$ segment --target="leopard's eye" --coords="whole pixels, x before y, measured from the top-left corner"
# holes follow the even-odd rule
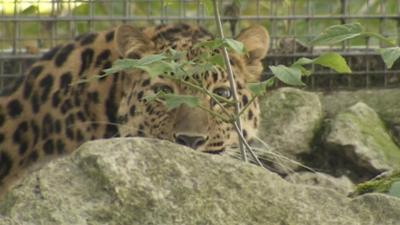
[[[229,98],[231,97],[231,92],[230,88],[226,87],[220,87],[213,90],[214,95],[215,94],[228,99]]]
[[[162,92],[166,94],[169,94],[174,92],[172,88],[173,87],[167,86],[169,85],[159,84],[161,85],[156,85],[152,88],[153,90],[156,94]]]

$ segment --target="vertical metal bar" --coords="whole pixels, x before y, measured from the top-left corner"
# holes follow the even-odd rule
[[[370,57],[372,57],[368,54],[365,54],[365,59],[366,57],[365,64],[366,82],[366,88],[369,88],[371,85],[370,68]],[[369,42],[370,40],[368,36],[366,36],[365,39],[366,53],[369,53],[370,49]],[[370,5],[370,0],[367,0],[367,12],[371,6]],[[369,29],[368,23],[366,23],[365,26],[367,33]]]
[[[25,75],[23,73],[23,70],[22,61],[18,60],[15,61],[18,63],[18,70],[15,78]]]
[[[273,19],[271,19],[271,26],[270,30],[271,29],[270,33],[272,34],[271,41],[271,46],[275,46],[275,37],[272,36],[276,35],[276,22],[275,18]],[[274,15],[274,12],[275,0],[271,0],[270,3],[270,10],[269,15]]]
[[[291,37],[293,36],[294,41],[293,48],[293,52],[295,53],[297,52],[296,45],[296,37],[297,39],[296,30],[296,26],[297,20],[290,20],[289,29]],[[290,11],[289,13],[292,17],[296,15],[296,6],[295,8],[296,1],[292,1],[290,7]]]
[[[55,34],[56,36],[55,41],[57,44],[57,40],[59,40],[60,36],[59,38],[58,27],[58,16],[60,11],[61,13],[61,7],[58,1],[53,1],[53,4],[55,4],[55,9],[54,18],[53,16],[54,21],[53,26],[55,30]]]
[[[4,67],[4,62],[5,64],[4,60],[0,60],[0,74],[1,75],[5,74]],[[0,75],[0,91],[1,90],[3,89],[5,85],[4,84],[4,77],[1,77]]]
[[[124,3],[125,8],[124,15],[125,18],[124,23],[127,23],[129,21],[130,15],[130,0],[125,0]]]
[[[154,15],[153,14],[151,4],[151,0],[147,0],[146,3],[147,1],[147,10],[146,14],[148,15],[146,15],[149,21],[150,16]]]
[[[185,16],[184,1],[185,0],[179,0],[179,21],[183,21],[182,20]]]
[[[340,8],[341,17],[340,22],[342,24],[346,24],[347,22],[346,18],[347,16],[347,10],[348,4],[347,0],[341,0],[340,3],[341,3]],[[348,45],[347,41],[345,42],[343,42],[342,46],[342,50],[345,50]]]
[[[200,0],[196,0],[195,4],[196,2],[196,21],[195,19],[196,24],[200,24],[199,23],[200,17],[199,19],[200,15],[199,11],[201,6],[200,5]]]
[[[398,15],[397,24],[397,45],[400,45],[400,0],[397,0],[397,17]]]
[[[17,40],[18,42],[18,25],[17,20],[18,8],[18,1],[16,0],[14,0],[14,15],[15,21],[13,23],[14,26],[12,27],[14,28],[13,31],[14,31],[12,45],[12,53],[15,54],[16,54],[18,45]]]
[[[112,20],[114,16],[114,9],[115,5],[113,4],[117,1],[110,1],[111,5],[110,4],[111,11],[111,13],[110,16]]]
[[[135,12],[132,13],[132,5],[134,5],[136,8],[135,4],[138,4],[134,2],[136,1],[133,1],[133,4],[132,1],[130,0],[125,0],[126,2],[125,1],[124,15],[125,19],[125,23],[129,23],[136,20],[136,18],[134,19],[132,18],[132,14],[135,15]],[[143,2],[141,1],[143,0],[139,1],[138,2]],[[93,0],[95,1],[97,0]]]
[[[166,4],[163,5],[163,14],[166,22],[168,23],[169,21],[169,15],[168,10],[169,12],[169,5],[167,1]]]
[[[55,45],[55,14],[56,14],[55,11],[55,3],[57,2],[53,1],[52,2],[51,7],[51,11],[50,15],[51,19],[49,21],[49,25],[51,30],[50,31],[50,47],[54,47]]]
[[[271,18],[270,23],[271,21],[270,28],[270,34],[271,34],[270,38],[270,42],[271,48],[275,48],[276,46],[275,42],[276,36],[275,28],[276,24],[276,22],[275,18]],[[275,0],[270,0],[269,9],[268,15],[273,15],[275,2],[273,1]],[[277,57],[273,57],[273,63],[274,65],[278,64],[278,59]]]
[[[75,25],[75,23],[73,19],[72,19],[68,21],[68,27],[71,39],[75,36],[76,32]],[[71,14],[72,14],[72,11],[71,0],[68,0],[68,7],[67,5],[68,9],[68,13]]]
[[[306,4],[307,10],[307,16],[306,20],[308,35],[309,37],[314,35],[313,30],[313,28],[311,24],[311,18],[313,14],[311,6],[310,0],[307,0]],[[315,76],[311,76],[311,87],[313,90],[316,86],[316,80]],[[315,71],[315,67],[313,63],[311,66],[311,70],[314,71]],[[313,47],[311,50],[311,53],[313,53],[314,49]]]
[[[341,19],[340,20],[340,24],[346,24],[347,22],[346,17],[347,19],[348,13],[348,1],[346,0],[341,0],[340,3],[340,15]],[[341,50],[343,51],[347,51],[348,49],[349,43],[346,39],[341,45]],[[348,76],[347,79],[347,87],[349,88],[353,87],[352,86],[353,81],[352,76]]]
[[[380,0],[379,3],[379,10],[380,14],[382,17],[380,18],[379,25],[379,33],[383,35],[384,36],[385,36],[383,32],[384,32],[383,26],[385,21],[384,18],[384,12],[385,10],[383,6],[383,0]],[[383,42],[379,41],[379,46],[382,47],[382,43]]]
[[[379,7],[380,15],[382,15],[381,19],[379,21],[379,33],[383,35],[384,36],[386,36],[384,27],[385,23],[386,12],[385,5],[386,5],[384,0],[380,0],[379,3],[380,9]],[[384,87],[387,87],[388,83],[388,75],[387,70],[385,65],[384,70]],[[379,41],[379,45],[381,48],[383,44],[382,41]]]
[[[161,20],[161,24],[164,24],[166,22],[164,16],[165,18],[164,11],[164,0],[160,0],[160,5],[161,3],[160,10],[161,10],[160,13]]]
[[[93,30],[93,10],[94,12],[93,7],[94,1],[90,0],[88,0],[89,8],[89,16],[88,16],[89,18],[87,24],[90,32],[94,31]]]

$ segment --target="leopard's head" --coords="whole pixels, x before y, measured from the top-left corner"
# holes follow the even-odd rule
[[[186,85],[181,82],[175,81],[162,76],[151,79],[147,73],[139,70],[124,71],[124,95],[118,111],[120,136],[134,136],[151,137],[168,140],[185,145],[202,152],[217,153],[224,151],[227,146],[231,146],[237,144],[237,134],[232,124],[224,122],[219,117],[212,114],[223,114],[221,105],[209,96]],[[144,56],[163,52],[170,48],[180,51],[188,52],[188,58],[194,58],[189,54],[195,54],[193,48],[195,44],[213,39],[212,35],[201,27],[184,24],[165,25],[143,29],[138,29],[125,24],[116,29],[116,46],[123,58],[131,58],[138,59]],[[252,95],[246,84],[250,82],[257,82],[263,69],[261,61],[267,54],[269,43],[269,37],[267,31],[262,26],[252,26],[242,31],[236,39],[242,42],[247,50],[246,54],[242,55],[230,53],[231,63],[235,77],[238,96],[241,107],[249,105],[246,111],[242,115],[242,125],[245,138],[250,139],[255,135],[259,122],[259,106],[257,101],[250,102]],[[210,92],[228,99],[232,99],[227,72],[221,69],[213,72],[207,72],[196,76],[196,80],[203,87]],[[181,95],[194,95],[200,99],[200,107],[192,108],[184,104],[169,111],[162,101],[148,101],[143,97],[155,94],[160,91],[167,93],[173,93]],[[234,106],[225,106],[227,112],[231,114],[235,112]]]

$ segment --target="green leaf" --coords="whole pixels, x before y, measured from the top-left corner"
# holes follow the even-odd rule
[[[240,7],[244,4],[241,2],[246,2],[242,0],[234,0],[233,3],[234,4],[238,5],[236,6],[238,7]]]
[[[223,56],[219,54],[215,55],[214,55],[209,58],[209,62],[213,65],[218,65],[222,67],[226,66],[225,65]]]
[[[167,58],[165,55],[166,54],[160,53],[162,54],[149,55],[145,56],[140,59],[137,60],[137,64],[141,66],[151,64],[155,62],[158,62],[163,60]]]
[[[393,196],[400,197],[400,181],[396,181],[392,183],[390,188],[388,192],[388,194]]]
[[[387,67],[389,69],[391,68],[396,60],[400,58],[400,47],[394,47],[390,48],[386,48],[380,49],[378,50],[381,55],[381,56]]]
[[[397,46],[396,41],[396,40],[386,37],[378,33],[370,32],[364,32],[364,35],[367,36],[373,37],[376,38],[383,43],[389,46],[390,47],[395,47]]]
[[[215,40],[207,41],[195,44],[194,47],[194,48],[198,48],[203,47],[207,48],[211,50],[217,49],[221,47],[225,44],[223,40],[221,39],[213,39]]]
[[[294,63],[292,64],[295,65],[301,65],[312,64],[314,61],[315,60],[311,59],[308,58],[303,57],[299,59]]]
[[[340,54],[332,52],[328,52],[322,54],[318,57],[314,59],[305,58],[305,57],[299,59],[294,63],[292,64],[291,68],[297,68],[301,70],[303,75],[309,75],[312,73],[311,72],[303,67],[303,65],[312,64],[316,64],[333,69],[337,72],[342,73],[351,73],[351,70],[345,60]]]
[[[168,50],[168,57],[169,59],[178,61],[182,59],[186,59],[187,51],[178,51],[174,49],[170,48]]]
[[[179,2],[178,2],[175,0],[165,0],[164,3],[165,8],[167,6],[173,8],[175,8],[179,6]]]
[[[332,52],[328,52],[321,55],[313,60],[315,64],[318,64],[332,69],[339,73],[351,73],[351,70],[345,60],[340,54]]]
[[[37,15],[39,11],[38,7],[34,5],[32,5],[23,10],[20,14],[23,15]]]
[[[190,107],[195,107],[199,106],[200,101],[198,97],[194,96],[186,95],[166,94],[165,94],[161,96],[164,99],[165,103],[166,106],[168,110],[171,110],[178,107],[183,104],[184,104]]]
[[[208,14],[212,14],[213,12],[213,3],[212,1],[214,0],[204,0],[203,3],[206,9],[206,11]]]
[[[273,86],[275,82],[275,78],[273,77],[271,78],[268,79],[268,80],[256,83],[250,83],[247,85],[251,92],[255,95],[260,95],[266,92],[268,88]]]
[[[82,4],[72,9],[73,16],[74,15],[88,15],[89,13],[89,8],[90,10],[89,4],[85,3]]]
[[[304,86],[306,85],[302,82],[301,77],[302,74],[300,69],[295,67],[292,67],[290,68],[283,65],[279,65],[277,66],[269,66],[269,67],[274,75],[280,80],[286,84],[297,86]]]
[[[146,72],[150,77],[150,78],[154,78],[159,75],[165,74],[172,71],[171,67],[168,63],[164,62],[156,62],[151,64],[140,66],[142,65],[135,66],[135,68],[140,69]]]
[[[185,65],[184,70],[186,72],[184,75],[192,76],[196,74],[204,74],[209,71],[215,71],[215,65],[209,62],[205,62],[207,63],[199,63],[189,64]]]
[[[302,75],[306,76],[310,76],[312,73],[311,71],[307,69],[302,65],[297,64],[293,64],[289,67],[292,68],[297,69],[301,71]]]
[[[115,61],[112,67],[104,70],[105,74],[110,74],[126,70],[135,69],[140,69],[145,71],[148,72],[151,77],[167,72],[170,67],[170,65],[166,64],[168,63],[161,61],[167,58],[164,54],[159,54],[155,55],[151,55],[145,56],[143,58],[139,59],[120,59]]]
[[[104,74],[111,74],[125,70],[132,69],[136,67],[137,65],[137,60],[131,59],[119,59],[114,62],[112,67],[104,70],[102,71],[106,73]]]
[[[229,48],[233,50],[237,53],[241,54],[245,53],[245,48],[243,43],[239,41],[233,39],[225,38],[224,43],[225,41],[225,43]]]
[[[144,96],[143,99],[147,101],[148,102],[152,102],[161,97],[159,96],[165,94],[161,92],[160,92],[156,94],[152,94]]]
[[[338,43],[348,39],[354,38],[363,35],[363,26],[359,23],[354,23],[350,24],[336,25],[328,28],[319,35],[309,43],[310,45],[323,44],[329,45]]]

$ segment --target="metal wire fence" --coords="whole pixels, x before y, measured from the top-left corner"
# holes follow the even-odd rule
[[[242,28],[254,23],[259,23],[267,27],[271,35],[271,50],[268,57],[264,60],[265,66],[264,77],[272,76],[267,65],[290,64],[300,57],[314,57],[325,51],[335,51],[344,55],[353,71],[352,75],[341,75],[317,66],[311,69],[315,71],[314,76],[304,79],[310,88],[326,88],[330,89],[343,88],[400,87],[400,63],[396,63],[390,71],[386,69],[382,60],[375,49],[383,45],[377,40],[366,37],[359,38],[336,45],[307,47],[305,44],[328,26],[354,22],[360,22],[368,31],[377,32],[396,41],[400,45],[400,0],[259,0],[220,0],[225,32],[234,36]],[[181,22],[198,23],[213,31],[217,27],[214,23],[212,13],[203,0],[23,0],[0,0],[0,90],[17,78],[21,76],[28,66],[45,51],[60,43],[65,42],[82,33],[107,29],[121,23],[131,23],[137,25],[142,25]]]

